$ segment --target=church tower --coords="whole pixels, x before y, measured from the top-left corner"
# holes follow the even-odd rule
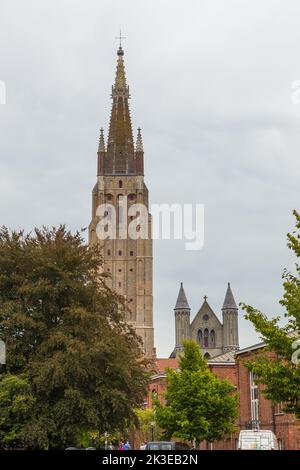
[[[175,349],[174,353],[176,355],[183,350],[183,341],[186,339],[190,339],[190,309],[183,286],[183,283],[181,283],[179,292],[176,304],[174,309],[175,317]]]
[[[137,333],[141,338],[146,356],[151,357],[154,353],[153,310],[152,287],[152,260],[151,215],[147,215],[146,222],[148,237],[129,237],[127,228],[125,233],[118,227],[124,227],[124,222],[127,222],[127,226],[139,216],[139,212],[130,211],[135,204],[141,204],[147,211],[149,206],[148,191],[144,181],[144,152],[141,131],[139,127],[137,134],[136,144],[134,144],[129,106],[130,93],[126,80],[124,61],[124,52],[120,44],[117,54],[117,65],[115,82],[112,88],[112,106],[107,143],[106,147],[104,133],[101,127],[98,149],[97,182],[92,193],[92,220],[89,227],[89,243],[98,245],[104,259],[103,270],[109,274],[108,281],[109,286],[125,297],[129,311],[127,320],[135,329]],[[116,214],[116,236],[111,238],[99,239],[96,228],[102,215],[111,217],[110,211],[100,215],[97,210],[101,204],[108,204],[112,209],[112,213]],[[137,224],[136,231],[140,231],[141,227]]]
[[[223,352],[231,351],[235,351],[239,349],[238,326],[238,308],[235,301],[231,288],[230,283],[228,285],[222,309],[223,317]]]

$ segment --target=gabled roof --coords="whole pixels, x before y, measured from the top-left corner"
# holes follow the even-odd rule
[[[181,281],[180,289],[179,291],[177,301],[174,310],[179,309],[190,309],[186,296],[183,286],[183,284]]]
[[[207,297],[205,295],[204,300],[204,302],[203,303],[193,320],[191,324],[191,327],[193,327],[193,325],[198,317],[203,314],[209,312],[216,320],[220,325],[221,327],[222,325],[222,324],[213,310],[210,306],[207,301]]]

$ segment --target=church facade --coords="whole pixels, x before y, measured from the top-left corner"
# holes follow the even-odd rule
[[[229,282],[222,308],[222,323],[208,303],[206,295],[202,305],[193,320],[190,319],[190,309],[182,282],[181,284],[177,300],[174,310],[175,318],[175,347],[170,357],[176,357],[183,350],[183,341],[186,339],[192,339],[198,342],[201,348],[203,355],[208,359],[230,351],[237,351],[239,348],[238,321],[238,308]]]
[[[103,257],[103,271],[108,274],[107,282],[110,287],[125,298],[128,309],[126,321],[132,325],[142,341],[145,355],[151,357],[154,353],[152,278],[152,258],[151,215],[148,216],[148,238],[140,238],[134,239],[129,236],[127,228],[134,217],[130,213],[130,207],[136,204],[141,204],[148,209],[148,190],[144,180],[144,151],[140,127],[138,130],[135,144],[134,143],[129,105],[130,94],[126,79],[124,61],[124,52],[120,44],[117,54],[117,66],[115,80],[112,90],[112,107],[107,142],[106,146],[103,129],[101,129],[97,156],[97,181],[92,192],[92,218],[89,228],[89,244],[97,245]],[[112,224],[113,214],[115,218],[116,236],[104,238],[98,236],[97,226],[102,216],[106,216]],[[106,209],[106,214],[99,211],[101,207]],[[126,227],[126,233],[120,229]]]

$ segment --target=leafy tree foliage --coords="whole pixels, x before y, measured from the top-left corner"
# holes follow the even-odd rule
[[[139,409],[137,411],[138,421],[139,419],[138,425],[138,429],[140,437],[141,442],[145,442],[154,440],[158,440],[161,438],[162,432],[158,425],[156,418],[156,414],[155,409]]]
[[[0,336],[7,344],[7,371],[12,374],[26,374],[34,397],[35,403],[26,438],[26,445],[30,447],[57,448],[74,444],[82,432],[96,429],[100,432],[113,432],[123,427],[136,418],[133,410],[143,402],[148,380],[147,365],[141,354],[141,344],[134,331],[125,321],[126,308],[123,300],[105,285],[105,276],[101,273],[101,260],[98,249],[85,246],[79,233],[73,235],[62,226],[57,229],[43,228],[27,235],[22,232],[10,232],[4,227],[0,232]]]
[[[35,400],[29,383],[23,375],[19,377],[12,375],[0,375],[0,438],[1,448],[9,448],[13,447],[18,448],[22,448],[26,440],[26,426],[35,405]]]
[[[196,342],[185,340],[183,354],[180,358],[180,369],[176,371],[170,369],[167,373],[167,391],[165,396],[166,402],[165,407],[157,402],[156,409],[156,418],[159,425],[164,429],[167,439],[173,436],[186,440],[199,442],[205,440],[211,442],[221,439],[234,431],[238,407],[238,398],[234,391],[234,387],[226,380],[221,380],[210,372],[206,361],[202,356],[199,346]]]
[[[284,292],[283,299],[279,302],[286,308],[285,316],[287,319],[287,324],[282,328],[279,323],[280,318],[267,319],[267,316],[251,306],[243,305],[244,310],[247,312],[246,316],[252,323],[266,345],[266,349],[270,354],[257,356],[255,360],[246,362],[247,367],[257,374],[258,378],[257,382],[265,385],[264,393],[266,397],[275,403],[282,402],[286,404],[285,411],[294,413],[300,418],[300,326],[300,267],[299,263],[300,253],[300,214],[296,211],[294,211],[296,222],[295,230],[287,235],[289,249],[293,251],[296,257],[295,272],[292,273],[286,270],[283,273],[283,281]]]

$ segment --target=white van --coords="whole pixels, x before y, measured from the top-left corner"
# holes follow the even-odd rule
[[[277,439],[274,433],[270,430],[242,430],[239,435],[238,446],[238,450],[278,450],[278,444]]]

